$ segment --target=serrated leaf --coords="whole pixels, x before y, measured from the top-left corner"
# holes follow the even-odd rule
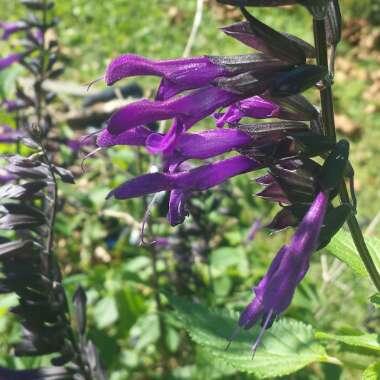
[[[380,361],[375,363],[374,363],[367,368],[364,372],[363,375],[362,380],[380,380]]]
[[[333,362],[337,364],[337,360],[328,356],[323,346],[314,339],[314,332],[311,326],[293,320],[283,319],[276,323],[265,333],[261,344],[254,358],[250,349],[259,332],[259,326],[248,331],[242,331],[236,338],[227,351],[225,349],[229,338],[235,329],[237,321],[237,315],[233,316],[225,311],[211,310],[202,305],[193,303],[179,298],[170,296],[170,303],[175,307],[178,320],[189,333],[192,339],[218,359],[222,359],[228,364],[241,371],[251,373],[260,378],[269,378],[286,375],[297,371],[314,362]]]
[[[367,349],[376,351],[380,351],[380,335],[376,334],[371,334],[349,335],[340,335],[330,334],[322,332],[316,332],[316,338],[322,340],[333,340],[352,346],[359,347]]]
[[[330,243],[326,248],[329,252],[339,259],[345,263],[358,274],[362,276],[369,276],[362,261],[357,251],[351,236],[348,232],[341,230],[334,237]],[[380,240],[376,238],[372,237],[366,237],[365,241],[375,264],[380,271]]]

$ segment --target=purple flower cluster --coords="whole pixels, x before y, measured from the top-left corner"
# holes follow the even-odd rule
[[[290,304],[296,288],[307,272],[312,253],[328,242],[342,225],[350,212],[349,206],[334,207],[330,201],[336,194],[347,163],[348,147],[344,141],[335,146],[335,141],[321,134],[319,111],[300,93],[326,78],[327,68],[306,63],[307,59],[315,59],[315,51],[313,47],[297,37],[275,31],[241,8],[246,20],[223,28],[225,34],[260,52],[236,56],[206,56],[156,61],[130,54],[115,58],[108,67],[104,79],[109,86],[124,78],[135,76],[158,76],[161,80],[154,100],[143,99],[129,104],[115,113],[97,139],[97,145],[103,149],[117,145],[143,146],[152,154],[162,154],[162,172],[142,175],[127,181],[111,191],[108,197],[126,199],[166,191],[170,192],[168,212],[168,219],[171,225],[182,224],[186,215],[186,200],[196,192],[209,189],[235,176],[267,167],[270,171],[256,180],[265,188],[256,195],[280,203],[283,207],[267,227],[278,230],[292,226],[297,229],[290,244],[282,247],[275,257],[267,273],[254,290],[255,297],[242,313],[238,323],[239,328],[248,329],[261,319],[263,328],[253,349],[255,351],[264,331]],[[220,2],[241,6],[274,6],[298,3],[306,6],[317,19],[326,12],[326,2],[317,0],[287,1],[224,0]],[[216,119],[216,129],[193,132],[188,131],[196,124],[211,115]],[[234,151],[234,156],[192,168],[184,163],[191,159],[207,160]],[[166,133],[155,132],[145,125],[162,120],[174,120]],[[321,165],[310,158],[320,155],[330,157]],[[261,119],[278,119],[251,123],[244,123],[246,118]]]
[[[273,147],[280,145],[284,147],[278,158],[284,158],[294,154],[285,148],[288,130],[301,130],[310,135],[307,125],[299,122],[312,120],[318,116],[317,110],[299,93],[313,85],[325,76],[326,71],[323,67],[306,64],[306,58],[315,56],[313,47],[298,39],[285,36],[268,27],[262,33],[262,23],[249,15],[248,21],[235,24],[223,29],[225,33],[262,52],[245,55],[225,57],[206,56],[157,61],[130,54],[117,58],[110,63],[104,77],[106,84],[111,85],[124,78],[134,76],[156,76],[162,78],[154,100],[143,99],[129,104],[112,115],[105,130],[98,136],[97,145],[103,148],[118,145],[132,145],[143,146],[152,154],[162,153],[164,172],[148,174],[126,182],[108,195],[123,199],[164,191],[170,191],[168,220],[173,225],[183,222],[186,215],[185,202],[192,192],[211,188],[234,176],[261,168],[268,164],[265,151],[269,141]],[[239,121],[245,117],[261,118],[275,118],[293,121],[248,131],[239,127]],[[188,170],[183,168],[182,162],[193,159],[206,160],[231,151],[245,152],[237,156]],[[191,133],[189,129],[201,120],[214,114],[217,120],[217,129]],[[156,121],[173,119],[172,125],[166,133],[154,132],[143,126]],[[222,107],[229,107],[225,113],[216,112]]]

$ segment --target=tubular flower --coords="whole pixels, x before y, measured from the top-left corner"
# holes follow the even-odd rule
[[[4,107],[7,112],[14,112],[22,109],[27,107],[28,105],[29,104],[25,101],[20,99],[14,99],[10,100],[6,99],[2,102],[2,107]]]
[[[246,329],[251,328],[255,323],[261,319],[263,324],[262,331],[268,328],[276,316],[280,315],[287,309],[290,304],[297,286],[301,282],[308,270],[311,255],[318,247],[319,238],[320,232],[325,216],[329,199],[328,194],[324,192],[320,192],[316,197],[297,229],[289,246],[283,246],[279,251],[273,261],[267,273],[254,290],[255,296],[252,301],[241,314],[238,323],[239,327]],[[252,351],[256,351],[260,338],[263,334],[259,334],[259,338],[252,347]]]
[[[26,134],[20,131],[14,129],[6,125],[2,125],[1,127],[0,125],[0,143],[14,143],[18,141],[24,137],[26,137]]]
[[[0,58],[0,70],[2,70],[10,66],[15,63],[20,61],[23,57],[23,54],[17,53],[13,53],[15,54],[11,54],[3,58]]]
[[[170,224],[174,226],[183,222],[186,215],[186,209],[185,204],[187,200],[193,192],[206,190],[216,186],[237,175],[256,170],[263,167],[260,163],[252,159],[242,156],[236,156],[231,158],[202,166],[193,169],[180,171],[181,167],[177,164],[171,173],[150,173],[131,179],[109,193],[108,197],[112,196],[118,199],[126,199],[155,193],[163,191],[170,191],[168,219]]]
[[[187,171],[176,173],[151,173],[140,176],[130,180],[121,185],[117,188],[109,193],[108,197],[113,196],[118,199],[126,199],[164,191],[178,190],[187,191],[203,191],[222,183],[231,177],[244,173],[262,168],[262,165],[254,160],[241,156],[237,156],[231,158],[206,165]]]
[[[0,29],[4,30],[3,31],[3,35],[2,33],[1,39],[6,40],[13,34],[19,31],[24,30],[27,28],[27,24],[25,22],[19,21],[18,22],[14,22],[10,23],[0,22]]]
[[[282,69],[290,66],[289,65],[277,59],[273,59],[260,54],[243,55],[234,57],[218,57],[206,56],[169,60],[155,61],[135,55],[129,54],[118,57],[111,62],[106,71],[104,79],[107,85],[111,85],[123,78],[135,76],[157,76],[162,78],[162,80],[157,93],[156,100],[166,100],[183,91],[203,87],[209,84],[216,78],[224,76],[228,77],[249,71],[261,72],[269,67],[273,69]]]

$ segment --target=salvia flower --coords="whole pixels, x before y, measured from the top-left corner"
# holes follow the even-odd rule
[[[2,125],[1,127],[0,125],[0,143],[14,143],[18,141],[22,138],[26,136],[23,132],[16,130],[6,125]]]
[[[16,22],[12,22],[8,23],[4,22],[0,22],[0,29],[4,30],[3,31],[3,35],[2,33],[1,39],[6,40],[13,34],[19,31],[24,30],[28,27],[26,23],[22,21],[18,21]]]
[[[0,58],[0,70],[6,69],[8,67],[15,63],[19,62],[23,58],[23,54],[19,53],[13,53],[3,58]]]
[[[26,108],[28,105],[28,104],[25,100],[19,99],[14,99],[10,100],[6,99],[2,101],[2,106],[8,113],[13,112]]]
[[[211,83],[215,78],[223,76],[231,76],[251,70],[258,71],[268,67],[275,68],[283,68],[289,66],[277,59],[272,59],[259,54],[255,54],[232,57],[218,57],[206,56],[169,60],[155,61],[135,55],[122,55],[111,62],[106,71],[104,79],[107,85],[111,85],[123,78],[134,76],[157,76],[162,78],[155,100],[165,100],[183,91],[202,87]]]
[[[253,97],[245,99],[235,103],[227,109],[226,113],[215,113],[214,116],[217,119],[216,124],[217,127],[223,127],[225,123],[232,124],[239,122],[242,118],[247,117],[259,119],[266,118],[274,118],[280,116],[280,107],[272,101],[264,99],[259,96],[253,96]]]
[[[179,190],[186,191],[203,191],[219,184],[234,176],[244,173],[262,168],[261,164],[254,160],[243,156],[236,156],[231,158],[195,168],[187,171],[172,173],[150,173],[131,179],[109,193],[108,197],[112,196],[118,199],[126,199],[146,195],[163,191]]]
[[[255,116],[259,118],[276,117],[286,118],[290,115],[281,109],[274,98],[280,98],[294,96],[318,82],[327,75],[324,67],[306,64],[306,58],[315,56],[313,48],[297,38],[276,32],[253,17],[246,10],[242,11],[249,21],[224,28],[225,32],[237,38],[249,46],[265,53],[260,53],[227,57],[203,56],[197,57],[155,61],[132,54],[124,55],[113,60],[107,68],[104,78],[107,85],[111,85],[123,78],[134,76],[158,76],[162,79],[154,101],[144,99],[130,104],[118,111],[110,118],[107,128],[111,135],[116,136],[137,127],[161,120],[173,119],[173,123],[166,135],[152,134],[146,138],[145,144],[150,152],[170,154],[178,142],[178,137],[198,122],[223,107],[232,106],[225,117],[217,123],[221,127],[224,122],[236,121],[243,116]],[[185,91],[190,91],[183,95],[178,95]]]
[[[186,203],[194,192],[206,190],[223,182],[233,176],[267,166],[271,167],[289,159],[304,159],[328,152],[334,142],[312,130],[303,121],[312,121],[318,118],[320,112],[299,94],[327,76],[327,68],[306,63],[306,59],[315,57],[314,48],[299,38],[278,32],[267,26],[242,9],[247,21],[225,27],[222,31],[261,53],[225,57],[205,56],[167,60],[151,60],[137,55],[127,54],[113,60],[107,69],[104,78],[107,85],[111,85],[124,78],[135,76],[156,76],[162,79],[155,100],[144,99],[129,104],[112,115],[105,130],[98,136],[97,145],[102,148],[118,145],[144,146],[150,153],[163,153],[163,172],[146,174],[130,180],[110,192],[109,197],[124,199],[166,191],[170,191],[168,217],[170,224],[175,225],[181,223],[186,215]],[[241,155],[190,169],[184,168],[183,163],[191,159],[206,160],[231,151],[238,151]],[[274,177],[265,190],[268,196],[292,205],[289,200],[289,196]],[[189,128],[213,113],[217,121],[217,127],[230,126],[213,130],[190,133]],[[160,120],[174,120],[166,133],[155,132],[144,126]],[[240,120],[247,117],[259,119],[276,118],[286,121],[257,124],[240,124]],[[317,188],[313,188],[313,192],[308,193],[311,204]],[[223,114],[219,109],[229,107]]]
[[[324,220],[329,199],[328,194],[322,191],[316,197],[297,229],[290,244],[281,248],[274,259],[268,271],[258,285],[254,290],[255,296],[252,301],[241,314],[238,322],[239,328],[248,329],[255,325],[257,321],[262,320],[262,330],[268,328],[275,318],[286,310],[290,304],[297,286],[301,282],[308,270],[311,256],[313,252],[317,249],[320,231]],[[259,333],[259,338],[251,348],[255,352],[258,346],[260,337],[263,335]]]

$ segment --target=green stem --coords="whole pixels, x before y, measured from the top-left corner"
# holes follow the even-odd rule
[[[347,222],[353,241],[360,256],[373,283],[380,293],[380,275],[367,247],[361,230],[355,215],[352,213],[348,219]],[[324,130],[326,135],[332,137],[336,140],[336,135],[334,119],[333,97],[332,94],[331,83],[324,83],[324,88],[320,91],[321,103],[321,108]],[[313,22],[316,51],[318,64],[328,67],[328,56],[324,20],[314,20]],[[342,203],[350,203],[350,200],[345,182],[343,182],[340,191],[340,196]]]

